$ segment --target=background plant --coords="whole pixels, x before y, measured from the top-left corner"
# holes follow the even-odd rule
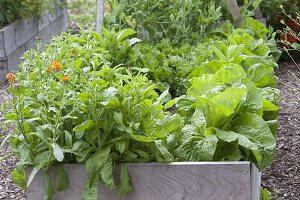
[[[52,12],[54,7],[54,4],[57,3],[61,4],[63,2],[60,0],[1,0],[0,3],[0,27],[12,22],[16,20],[17,19],[22,18],[27,19],[31,17],[40,17],[47,11]]]

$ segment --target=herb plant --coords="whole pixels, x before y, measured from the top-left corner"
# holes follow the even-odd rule
[[[13,153],[21,158],[12,174],[14,181],[25,189],[39,170],[44,170],[46,179],[45,190],[45,199],[51,199],[55,195],[48,172],[49,166],[58,165],[56,189],[60,191],[67,187],[68,181],[62,163],[84,163],[89,176],[81,199],[97,199],[97,189],[99,181],[111,190],[118,184],[118,194],[122,196],[131,191],[130,180],[125,162],[153,162],[250,160],[261,170],[268,166],[274,157],[275,143],[276,118],[278,110],[278,94],[274,72],[278,52],[274,47],[275,39],[268,39],[268,29],[254,19],[245,19],[242,28],[235,29],[228,21],[217,32],[216,36],[194,46],[189,45],[173,48],[171,43],[165,42],[152,46],[133,36],[137,33],[131,29],[124,29],[118,32],[103,29],[103,37],[95,32],[83,32],[79,35],[64,34],[55,38],[45,49],[31,50],[24,55],[21,70],[16,76],[9,74],[10,86],[9,90],[13,95],[12,105],[7,108],[6,123],[15,123],[16,131],[5,138],[9,143]],[[120,183],[115,184],[113,176],[116,163],[121,163]],[[31,173],[25,183],[25,171],[28,166],[33,166]],[[177,81],[182,81],[181,89],[175,88],[180,86]],[[171,95],[171,88],[178,90]]]

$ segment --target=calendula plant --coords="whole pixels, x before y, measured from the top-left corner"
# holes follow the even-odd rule
[[[277,52],[274,48],[275,39],[268,39],[268,29],[254,19],[246,19],[242,28],[236,29],[227,21],[214,37],[196,45],[173,46],[169,41],[152,46],[135,37],[136,33],[133,29],[124,29],[117,32],[103,29],[102,36],[95,32],[83,32],[79,35],[64,34],[53,39],[50,44],[43,49],[31,50],[24,55],[20,72],[15,75],[9,73],[10,86],[9,90],[13,96],[12,105],[8,106],[6,112],[6,124],[14,123],[17,129],[3,140],[9,142],[12,152],[20,158],[16,168],[12,173],[14,181],[24,188],[29,185],[38,171],[42,170],[45,174],[45,199],[51,199],[55,195],[48,169],[52,166],[57,166],[56,188],[59,192],[68,186],[68,179],[63,167],[63,163],[83,163],[90,175],[81,198],[97,200],[98,182],[110,189],[118,188],[118,193],[121,197],[131,191],[130,178],[126,166],[126,162],[152,162],[249,160],[262,170],[270,164],[274,156],[275,144],[276,117],[278,110],[278,94],[274,72]],[[117,163],[121,164],[119,182],[115,184],[114,170]],[[33,167],[25,183],[26,167]],[[177,89],[179,80],[183,82],[182,89]]]

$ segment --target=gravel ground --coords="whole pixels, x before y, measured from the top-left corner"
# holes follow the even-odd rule
[[[24,200],[26,199],[25,194],[19,187],[14,184],[11,178],[11,172],[15,166],[15,165],[17,161],[16,157],[10,157],[10,158],[1,162],[0,163],[0,200]],[[5,103],[9,102],[11,98],[10,97],[7,91],[7,86],[0,86],[0,108],[3,103]],[[8,155],[10,152],[8,146],[4,146],[4,150],[0,150],[0,156]],[[3,114],[0,110],[0,123],[4,122],[3,121]],[[4,135],[4,133],[0,128],[0,137]],[[11,126],[10,131],[12,128]],[[1,144],[1,139],[0,142]]]
[[[300,117],[299,113],[300,107],[300,79],[297,80],[292,74],[300,78],[300,70],[291,62],[281,62],[279,71],[277,72],[279,80],[278,84],[281,94],[280,110],[278,118],[279,122],[279,127],[277,133],[277,143],[276,156],[273,164],[264,171],[262,185],[270,190],[278,199],[295,200],[300,200],[300,122]]]
[[[294,73],[296,77],[300,77],[300,70],[290,62],[282,62],[280,65],[280,69],[277,73],[279,78],[279,82],[278,86],[281,91],[281,99],[279,117],[279,126],[277,136],[277,144],[276,157],[272,165],[264,171],[263,176],[262,186],[269,189],[276,197],[276,199],[291,200],[300,200],[300,126],[299,122],[300,117],[299,113],[300,107],[300,81],[297,81],[290,73]],[[0,163],[0,200],[26,200],[25,193],[12,182],[10,174],[17,160],[15,157],[11,157],[11,158]],[[6,86],[0,86],[0,105],[11,100],[6,90]],[[9,148],[5,146],[4,150],[0,151],[0,155],[2,156],[9,153]],[[4,121],[3,120],[0,111],[0,122]],[[4,134],[0,129],[0,136]]]

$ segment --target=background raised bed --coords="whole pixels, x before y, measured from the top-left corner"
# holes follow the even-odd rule
[[[5,74],[9,72],[16,71],[21,57],[23,53],[31,48],[35,48],[38,40],[43,44],[47,43],[51,38],[53,36],[57,35],[61,32],[66,30],[67,26],[67,12],[66,8],[63,8],[56,5],[54,10],[52,14],[48,14],[40,19],[36,19],[26,20],[20,19],[6,26],[0,30],[0,85],[5,79]]]

